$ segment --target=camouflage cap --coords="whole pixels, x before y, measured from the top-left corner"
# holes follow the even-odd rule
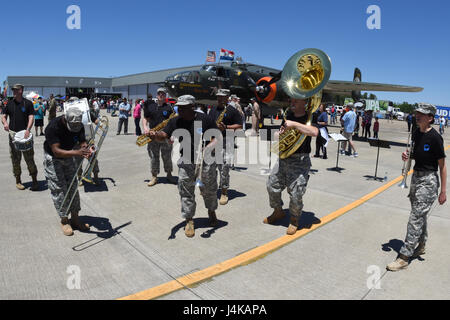
[[[12,90],[15,90],[24,89],[24,85],[20,84],[15,84],[12,88]]]
[[[79,132],[83,126],[82,121],[83,113],[79,108],[73,107],[67,110],[65,114],[65,117],[68,124],[69,130],[73,132]]]
[[[195,102],[195,97],[194,97],[191,95],[184,95],[179,97],[176,104],[174,105],[180,106],[193,105],[197,102]]]
[[[230,90],[228,89],[218,89],[218,92],[217,90],[216,96],[230,96]]]
[[[436,107],[430,104],[423,103],[419,103],[418,107],[414,110],[417,112],[419,112],[423,114],[436,115],[437,111]]]

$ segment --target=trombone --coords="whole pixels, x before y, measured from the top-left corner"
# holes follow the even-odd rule
[[[103,116],[99,121],[94,131],[91,130],[92,134],[87,147],[89,149],[93,147],[96,149],[94,153],[89,160],[88,164],[82,175],[82,179],[86,181],[90,182],[90,175],[95,164],[102,144],[105,138],[109,128],[109,121],[107,117]],[[67,190],[60,208],[64,210],[64,214],[67,216],[70,209],[72,205],[74,199],[78,191],[78,173],[82,168],[84,162],[84,158],[82,158],[69,186]],[[95,143],[95,139],[98,134],[99,130],[103,131],[98,141],[99,142]]]

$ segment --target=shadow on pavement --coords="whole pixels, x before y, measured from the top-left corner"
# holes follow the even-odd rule
[[[299,222],[298,230],[305,229],[309,229],[315,224],[320,224],[321,220],[316,217],[314,213],[304,211],[301,216]],[[272,225],[278,226],[289,227],[290,223],[290,214],[288,209],[286,209],[282,211],[285,213],[285,217],[281,220],[274,224]]]
[[[44,181],[38,181],[39,189],[37,192],[40,192],[48,190],[48,185],[47,180],[42,180]],[[31,189],[32,186],[32,182],[26,182],[28,183],[23,183],[23,186],[27,189]]]
[[[228,197],[229,201],[230,201],[236,198],[243,197],[245,197],[248,196],[244,193],[237,191],[233,189],[228,189]],[[220,199],[221,195],[221,190],[218,190],[217,193],[217,198]]]
[[[386,252],[394,251],[398,254],[400,251],[400,250],[404,244],[404,242],[400,240],[396,239],[393,239],[388,242],[389,243],[382,244],[382,250]]]
[[[131,224],[131,221],[124,224],[115,228],[113,228],[109,221],[110,220],[106,218],[87,216],[80,216],[80,219],[82,222],[90,225],[91,229],[94,228],[100,232],[93,231],[91,230],[87,232],[82,232],[88,234],[94,234],[97,236],[92,239],[71,248],[75,251],[82,251],[100,243],[115,236],[120,234],[119,230]]]
[[[196,232],[200,229],[209,229],[202,233],[201,236],[203,238],[210,238],[212,234],[216,233],[215,232],[215,231],[228,225],[228,222],[224,221],[218,219],[218,222],[216,227],[210,227],[209,224],[209,219],[207,218],[194,218],[194,227],[196,231]],[[177,233],[180,229],[184,230],[184,229],[186,222],[184,221],[173,227],[171,231],[171,235],[169,236],[168,240],[175,239]]]

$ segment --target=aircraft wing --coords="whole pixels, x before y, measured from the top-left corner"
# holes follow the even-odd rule
[[[330,92],[334,94],[345,94],[350,93],[353,91],[376,91],[399,92],[419,92],[423,91],[423,88],[419,87],[406,86],[402,85],[383,84],[377,83],[360,82],[346,81],[342,81],[330,80],[324,88],[324,92]]]

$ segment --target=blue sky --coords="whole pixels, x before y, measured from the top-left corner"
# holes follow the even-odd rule
[[[3,40],[0,45],[0,82],[10,75],[119,76],[174,67],[194,65],[204,63],[207,50],[229,49],[248,62],[281,69],[289,57],[299,50],[310,47],[322,49],[330,56],[333,66],[331,80],[352,80],[354,67],[360,67],[364,81],[419,86],[425,89],[420,93],[393,93],[375,92],[379,99],[414,102],[428,102],[439,105],[450,105],[450,2],[442,0],[414,1],[397,0],[285,1],[247,0],[209,1],[197,0],[185,1],[139,0],[117,1],[91,0],[43,1],[2,2],[0,25]],[[66,28],[67,9],[72,3],[81,7],[81,30],[70,30]],[[366,11],[370,5],[378,5],[381,10],[381,30],[369,30],[365,24],[369,16]]]

